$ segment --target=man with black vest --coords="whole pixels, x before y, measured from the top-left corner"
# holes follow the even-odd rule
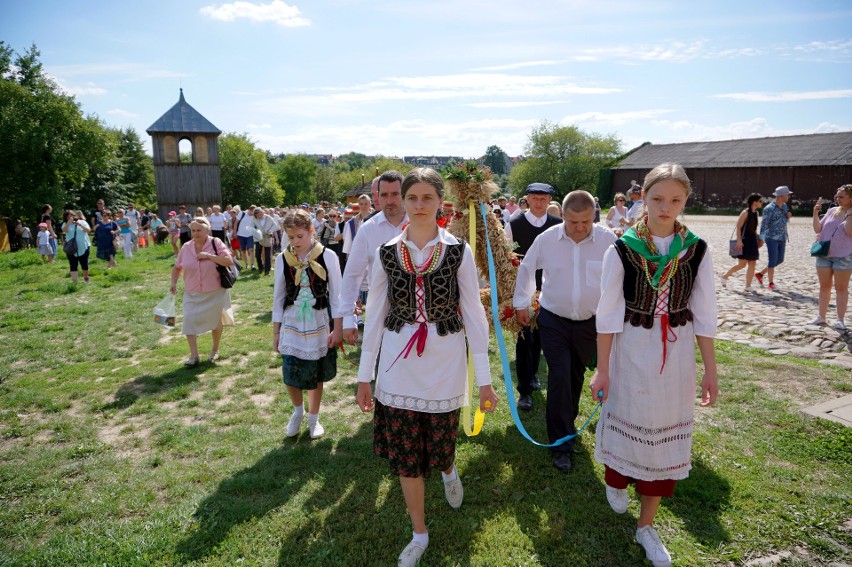
[[[555,193],[553,186],[543,183],[533,183],[527,186],[525,199],[530,209],[522,214],[515,215],[505,226],[505,231],[508,241],[518,243],[514,251],[522,259],[538,235],[552,226],[562,223],[560,218],[546,213],[549,204]],[[539,365],[541,353],[541,343],[539,331],[526,326],[518,336],[516,347],[516,360],[517,388],[519,393],[518,408],[524,410],[532,410],[532,392],[541,388],[536,373]],[[542,284],[542,273],[539,269],[535,274],[536,290],[540,292]]]

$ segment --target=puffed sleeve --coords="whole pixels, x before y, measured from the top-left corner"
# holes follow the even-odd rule
[[[389,308],[387,296],[388,282],[387,275],[379,259],[379,249],[375,249],[374,254],[374,267],[371,278],[366,310],[366,318],[361,349],[361,356],[358,371],[358,382],[369,382],[373,379],[380,345],[384,329],[384,322]]]
[[[339,318],[343,316],[341,312],[340,291],[341,293],[342,278],[339,264],[339,260],[335,252],[326,249],[323,253],[324,260],[326,265],[329,289],[329,298],[332,318]]]
[[[480,297],[479,280],[475,263],[472,252],[469,246],[465,243],[465,250],[458,274],[458,281],[460,293],[460,306],[466,334],[473,362],[477,386],[485,386],[491,384],[491,376],[488,355],[489,327]]]
[[[286,293],[286,285],[284,272],[287,268],[283,253],[279,255],[275,258],[273,293],[272,322],[277,323],[282,323],[284,318],[284,304]]]
[[[613,333],[619,333],[623,332],[625,309],[625,302],[623,290],[624,270],[622,262],[614,245],[608,248],[604,254],[602,270],[601,293],[596,316],[596,328],[598,333],[608,334]]]
[[[715,337],[717,326],[717,308],[715,286],[715,278],[710,247],[706,251],[699,266],[692,292],[687,304],[693,315],[694,335],[712,338]]]
[[[513,297],[513,307],[517,309],[524,309],[529,308],[532,302],[532,298],[536,290],[535,285],[535,275],[536,271],[539,267],[539,261],[540,245],[543,239],[541,238],[536,238],[523,258],[517,274],[514,294]]]

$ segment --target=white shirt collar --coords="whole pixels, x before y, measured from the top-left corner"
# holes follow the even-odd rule
[[[589,235],[585,238],[579,242],[576,242],[567,235],[565,231],[565,226],[564,222],[556,226],[559,226],[558,233],[558,240],[566,239],[576,244],[581,244],[588,241],[595,242],[595,225],[593,224],[592,228]]]

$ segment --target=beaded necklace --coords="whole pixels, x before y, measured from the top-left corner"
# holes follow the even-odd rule
[[[412,259],[411,252],[409,246],[403,242],[401,248],[401,259],[405,270],[416,275],[420,276],[433,272],[437,267],[443,246],[441,242],[436,243],[432,254],[428,260],[419,266],[415,265]]]
[[[674,276],[680,263],[677,254],[667,263],[663,272],[660,277],[658,285],[654,285],[652,276],[649,269],[649,263],[646,258],[642,257],[641,260],[644,274],[651,288],[657,291],[664,287]],[[655,256],[659,255],[651,234],[644,219],[643,222],[637,223],[634,228],[637,234],[645,243],[651,254]],[[686,230],[684,226],[675,220],[675,231],[676,237],[680,237],[680,232]]]

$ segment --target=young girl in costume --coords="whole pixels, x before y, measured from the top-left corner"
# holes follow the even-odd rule
[[[713,339],[716,328],[716,304],[712,261],[708,245],[676,220],[683,210],[690,192],[690,181],[681,165],[663,163],[648,174],[644,183],[646,215],[606,252],[603,263],[602,292],[597,312],[598,366],[590,385],[595,400],[603,389],[603,407],[597,429],[595,459],[605,466],[606,497],[615,513],[624,513],[629,505],[627,485],[634,482],[641,501],[636,538],[655,567],[671,565],[671,558],[652,524],[662,497],[672,495],[676,481],[687,477],[690,469],[696,381],[695,340],[698,344],[704,366],[700,406],[714,404],[718,391]]]
[[[371,283],[358,377],[357,403],[364,412],[374,410],[374,453],[389,460],[391,474],[398,475],[413,529],[413,538],[399,557],[398,566],[411,567],[418,562],[429,542],[424,513],[425,482],[434,467],[442,471],[446,499],[452,508],[460,508],[463,498],[463,489],[454,461],[460,408],[470,402],[466,395],[467,338],[479,388],[480,410],[492,412],[498,400],[492,387],[488,359],[488,326],[480,299],[477,269],[469,246],[437,226],[435,218],[445,192],[440,174],[429,168],[416,168],[406,176],[401,187],[402,197],[410,222],[402,234],[379,247]],[[370,385],[377,364],[375,399]]]
[[[273,349],[282,355],[283,379],[294,406],[294,411],[287,424],[286,437],[297,436],[304,417],[303,390],[308,390],[308,425],[310,437],[315,440],[323,435],[324,429],[318,420],[324,382],[335,378],[337,367],[336,346],[341,343],[342,331],[339,296],[342,278],[336,254],[324,248],[315,240],[312,220],[306,212],[299,210],[287,215],[283,223],[291,245],[276,258],[272,317],[273,325]],[[333,331],[328,325],[333,317]]]

